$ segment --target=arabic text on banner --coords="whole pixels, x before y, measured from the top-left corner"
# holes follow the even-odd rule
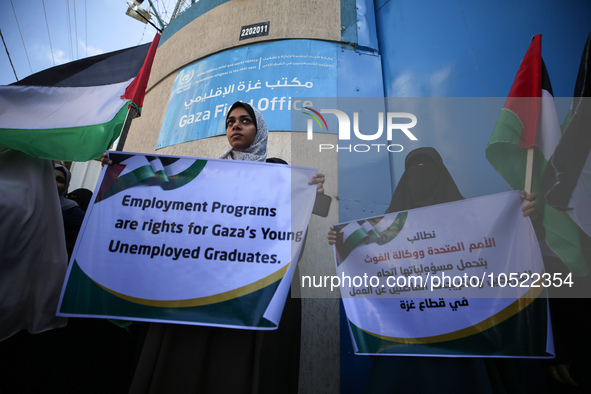
[[[530,219],[522,216],[519,192],[504,193],[432,206],[336,225],[338,233],[335,256],[342,297],[355,349],[358,354],[518,357],[549,357],[553,352],[546,299],[543,290],[544,269],[540,251]]]

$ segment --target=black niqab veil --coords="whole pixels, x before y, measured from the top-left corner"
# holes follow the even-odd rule
[[[405,170],[395,190],[389,207],[386,213],[396,212],[421,207],[444,203],[463,199],[461,194],[449,172],[445,166],[441,157],[435,149],[430,147],[424,147],[413,150],[409,153],[405,160]]]

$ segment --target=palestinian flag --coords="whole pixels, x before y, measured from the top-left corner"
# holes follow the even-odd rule
[[[547,204],[561,211],[566,211],[587,235],[591,237],[591,95],[591,33],[585,45],[580,65],[571,108],[563,124],[563,133],[558,145],[543,174],[542,185],[543,196]]]
[[[37,73],[9,86],[0,86],[0,145],[42,158],[69,161],[87,161],[98,157],[109,148],[120,133],[130,105],[134,106],[138,113],[141,108],[153,60],[160,37],[157,33],[152,43],[75,61]]]
[[[544,217],[545,240],[547,245],[569,268],[576,275],[586,275],[588,270],[581,251],[578,228],[568,215],[544,204],[541,198],[541,178],[547,162],[558,144],[561,134],[560,126],[556,112],[549,77],[541,56],[541,34],[534,36],[520,67],[507,99],[486,148],[486,157],[495,169],[514,190],[524,190],[526,173],[528,148],[534,148],[534,155],[532,181],[532,192],[538,194],[538,205],[543,209]]]

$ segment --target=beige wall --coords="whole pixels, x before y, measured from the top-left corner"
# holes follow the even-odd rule
[[[271,40],[299,38],[340,41],[340,0],[295,0],[291,1],[257,0],[234,0],[223,4],[196,19],[161,45],[158,49],[157,57],[151,75],[150,87],[177,70],[199,59],[229,48]],[[240,41],[239,39],[240,27],[266,21],[270,22],[269,35]]]
[[[158,49],[156,53],[141,117],[133,121],[124,150],[133,152],[212,157],[217,157],[223,149],[224,143],[205,140],[193,141],[161,149],[156,152],[155,147],[173,86],[176,72],[189,64],[217,52],[238,46],[249,45],[259,42],[283,39],[316,39],[328,41],[340,41],[341,26],[340,21],[340,0],[294,0],[290,1],[252,0],[233,0],[218,6],[190,23],[163,43]],[[270,21],[269,35],[240,41],[239,36],[241,26]]]
[[[340,0],[233,0],[215,8],[190,23],[161,45],[156,54],[141,117],[133,121],[124,150],[130,152],[151,153],[210,158],[218,157],[225,149],[227,144],[225,136],[196,140],[156,150],[155,149],[177,71],[198,60],[217,52],[238,46],[249,45],[263,41],[297,38],[339,41],[341,36],[340,9]],[[340,391],[339,318],[339,301],[324,289],[315,289],[314,293],[304,292],[309,297],[303,299],[303,312],[300,377],[300,393],[330,393]],[[332,251],[326,241],[326,234],[330,225],[338,221],[337,178],[337,162],[334,156],[320,155],[304,144],[305,133],[271,131],[269,138],[269,157],[281,157],[290,164],[318,168],[328,177],[325,186],[326,192],[333,200],[329,218],[312,215],[305,252],[300,263],[300,275],[335,275]],[[239,41],[241,26],[270,21],[270,35]],[[326,142],[336,144],[336,136],[330,135],[315,136],[315,143]]]

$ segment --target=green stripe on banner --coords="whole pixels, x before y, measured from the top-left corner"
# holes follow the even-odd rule
[[[171,308],[147,306],[131,302],[120,298],[103,289],[83,272],[74,260],[67,286],[64,292],[60,313],[89,315],[116,316],[120,319],[136,320],[133,318],[140,316],[142,320],[149,319],[172,320],[184,322],[200,321],[212,324],[237,325],[243,325],[253,327],[275,327],[275,325],[263,317],[265,309],[273,296],[281,280],[279,280],[264,288],[244,296],[214,304],[204,306]],[[255,305],[259,305],[257,309],[253,310]]]
[[[136,186],[143,183],[149,186],[159,186],[164,190],[171,190],[186,185],[197,177],[205,167],[207,160],[195,160],[193,164],[179,174],[173,176],[167,177],[163,170],[155,173],[150,165],[146,165],[138,168],[116,179],[112,186],[96,201],[98,202],[104,200],[122,191]]]
[[[45,129],[0,129],[0,145],[6,147],[17,150],[32,156],[47,159],[70,161],[87,161],[100,157],[113,143],[120,133],[127,113],[128,103],[121,108],[113,119],[106,123],[101,124],[67,128]]]
[[[155,174],[151,166],[147,164],[136,169],[124,175],[117,178],[113,184],[97,201],[101,201],[106,199],[124,190],[134,187],[140,183],[152,178],[156,175]]]
[[[368,232],[361,227],[353,232],[344,242],[342,254],[340,256],[340,262],[343,262],[348,256],[357,246],[362,241],[368,237],[370,237],[369,243],[378,241],[382,243],[388,242],[396,237],[400,232],[404,226],[409,212],[400,212],[396,217],[392,224],[385,230],[378,234],[374,228]]]
[[[354,250],[358,243],[367,237],[368,237],[368,233],[362,228],[359,228],[352,233],[344,242],[343,249],[341,256],[341,262],[345,260],[352,250]]]
[[[368,235],[369,235],[373,237],[378,237],[379,239],[380,235],[375,229],[376,228],[372,228],[369,232]]]
[[[171,190],[176,188],[181,187],[187,184],[197,177],[201,172],[205,166],[208,160],[196,160],[190,167],[178,174],[169,177],[169,181],[161,186],[163,190]]]
[[[402,212],[397,215],[395,220],[387,229],[380,233],[380,237],[382,238],[382,242],[386,243],[390,241],[396,237],[400,232],[405,225],[408,214],[408,212]]]
[[[412,344],[385,340],[364,331],[349,321],[349,325],[360,354],[413,354],[420,355],[424,354],[480,356],[539,357],[551,357],[546,351],[547,326],[548,328],[547,298],[538,298],[520,312],[492,327],[479,333],[462,338],[448,341],[425,344]]]
[[[165,171],[164,170],[160,170],[156,172],[154,172],[154,176],[148,183],[149,186],[156,185],[161,185],[166,183],[169,182],[169,178],[167,176]]]

